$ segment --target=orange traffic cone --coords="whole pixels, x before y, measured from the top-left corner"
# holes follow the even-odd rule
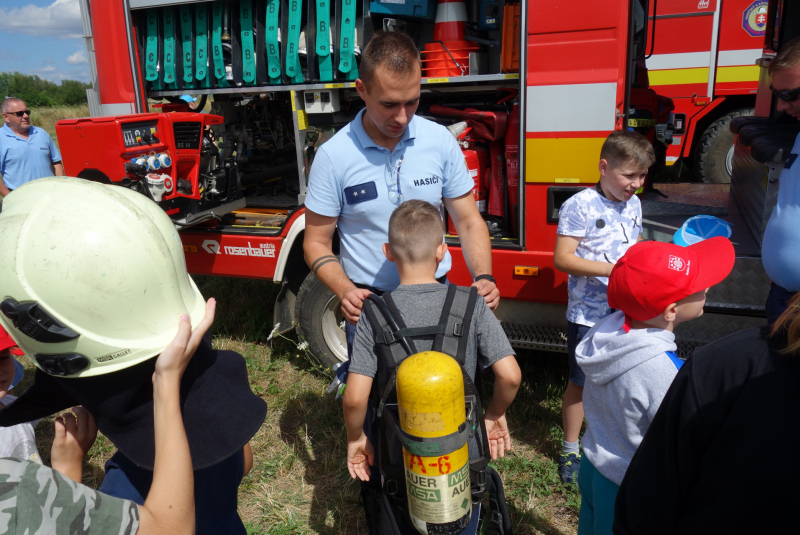
[[[464,24],[467,20],[467,12],[464,0],[439,0],[437,7],[434,30],[434,42],[426,44],[423,51],[423,77],[460,76],[469,74],[469,53],[479,49],[474,42],[465,40]]]

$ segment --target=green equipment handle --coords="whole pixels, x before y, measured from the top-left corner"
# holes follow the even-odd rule
[[[173,9],[171,7],[163,9],[164,50],[164,60],[163,64],[164,80],[166,84],[176,84],[175,61],[175,42],[174,19]]]
[[[286,75],[295,83],[302,83],[303,79],[301,67],[298,54],[299,42],[299,38],[301,30],[302,4],[302,0],[289,0],[289,13],[288,22],[289,26],[287,40]]]
[[[281,72],[278,33],[280,23],[279,20],[279,12],[280,0],[268,0],[266,8],[266,23],[265,27],[266,35],[267,68],[270,85],[281,84]]]
[[[183,67],[183,79],[186,88],[194,88],[193,83],[194,79],[192,67],[192,42],[191,38],[192,28],[192,18],[191,8],[187,5],[180,6],[180,19]]]
[[[253,36],[253,17],[252,4],[251,0],[240,0],[240,19],[241,35],[242,57],[243,79],[246,85],[255,85],[256,77],[255,50]]]
[[[212,53],[214,68],[214,75],[220,87],[229,87],[227,80],[222,49],[222,39],[224,2],[218,1],[213,3],[212,12],[213,21],[212,24]]]
[[[346,80],[353,81],[358,78],[358,70],[356,64],[354,49],[355,45],[356,13],[356,0],[343,0],[342,11],[342,19],[340,27],[341,30],[339,48],[340,60],[338,68],[340,72],[345,73]]]
[[[330,52],[330,9],[328,0],[316,0],[316,7],[317,23],[315,44],[318,61],[319,72],[321,81],[329,81],[333,80],[332,60]]]
[[[158,9],[148,9],[146,15],[147,19],[145,59],[145,79],[149,81],[158,81]]]

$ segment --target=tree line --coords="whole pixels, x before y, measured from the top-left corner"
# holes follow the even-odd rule
[[[92,85],[73,80],[63,80],[60,85],[35,75],[28,75],[17,72],[0,72],[0,99],[12,96],[22,99],[30,107],[74,106],[87,104],[86,89]]]

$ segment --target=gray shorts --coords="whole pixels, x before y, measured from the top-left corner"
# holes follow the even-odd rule
[[[567,331],[567,342],[569,370],[569,381],[582,388],[585,382],[585,374],[577,363],[575,355],[576,347],[592,327],[571,322],[568,322]]]

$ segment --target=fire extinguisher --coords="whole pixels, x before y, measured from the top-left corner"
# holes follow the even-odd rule
[[[507,189],[510,208],[509,213],[512,229],[517,231],[519,196],[519,102],[515,100],[506,124],[505,138],[505,157]]]
[[[415,354],[403,361],[397,370],[396,387],[400,426],[408,438],[414,437],[414,441],[403,440],[403,457],[410,518],[415,528],[422,534],[459,534],[468,526],[472,513],[471,486],[466,426],[466,407],[462,371],[457,361],[448,355],[438,352],[430,351]]]

